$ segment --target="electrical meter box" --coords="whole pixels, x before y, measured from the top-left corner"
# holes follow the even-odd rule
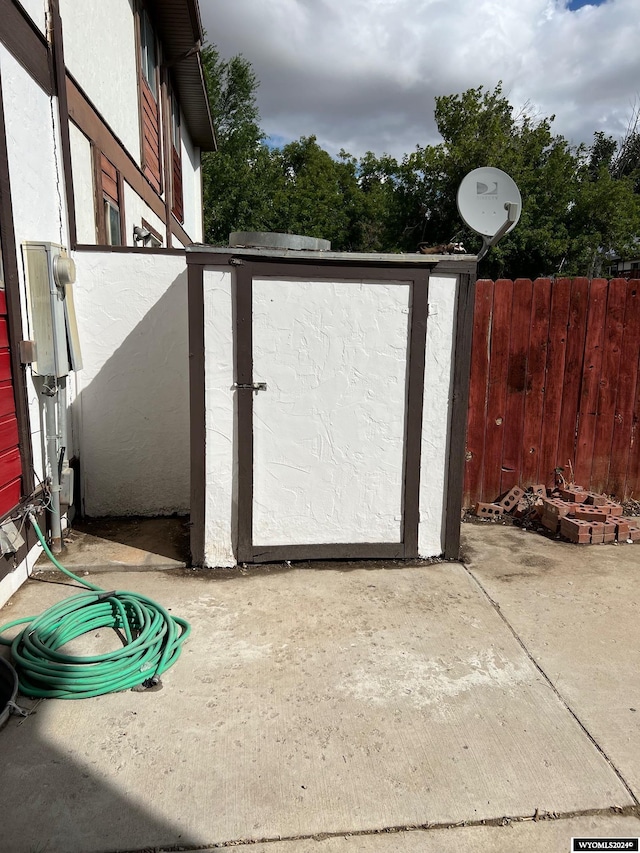
[[[72,370],[81,370],[82,363],[72,288],[75,277],[75,265],[62,246],[53,243],[29,241],[22,244],[22,248],[27,282],[28,302],[28,314],[31,336],[35,343],[35,361],[31,364],[34,375],[64,377]]]

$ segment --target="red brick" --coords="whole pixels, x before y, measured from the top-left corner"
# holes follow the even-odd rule
[[[574,514],[576,519],[597,522],[605,522],[607,515],[606,509],[598,507],[581,506],[576,509]]]
[[[573,501],[580,502],[586,498],[586,494],[583,488],[578,486],[574,486],[570,488],[562,488],[559,490],[561,498],[566,501]]]
[[[623,520],[621,517],[614,517],[610,516],[608,520],[610,520],[615,523],[616,527],[616,533],[618,542],[625,541],[629,536],[630,527],[626,519]]]
[[[538,484],[530,487],[530,491],[534,494],[536,494],[542,497],[547,497],[547,490],[545,484]]]
[[[576,519],[570,519],[565,517],[561,519],[560,526],[561,533],[564,537],[577,544],[587,544],[591,542],[591,526],[589,522]]]
[[[541,524],[546,528],[555,533],[557,532],[559,524],[559,519],[556,517],[548,515],[544,512],[541,518]]]
[[[565,516],[569,514],[571,508],[571,504],[568,504],[560,500],[554,499],[543,499],[543,510],[544,514],[557,519]]]
[[[504,513],[503,507],[493,503],[487,503],[477,502],[475,510],[475,514],[480,517],[486,517],[488,518],[500,516]]]
[[[607,499],[605,495],[589,492],[586,497],[584,501],[586,503],[595,506],[605,506],[607,502]]]
[[[621,505],[616,503],[612,501],[607,501],[603,508],[606,509],[609,516],[622,516],[622,509]]]
[[[518,486],[514,486],[498,503],[508,513],[518,502],[525,492]]]
[[[628,538],[635,542],[636,541],[640,540],[640,528],[632,526],[629,529],[629,533]]]
[[[591,540],[592,544],[598,544],[603,543],[604,539],[605,525],[603,522],[594,522],[591,526]]]

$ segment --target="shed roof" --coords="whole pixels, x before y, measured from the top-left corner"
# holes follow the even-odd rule
[[[151,0],[150,9],[157,32],[164,49],[164,62],[170,69],[179,101],[193,142],[203,150],[214,150],[216,146],[215,135],[206,90],[200,52],[203,35],[198,0]]]

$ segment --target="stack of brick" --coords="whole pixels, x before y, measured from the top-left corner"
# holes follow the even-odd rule
[[[543,500],[541,523],[549,530],[572,542],[580,544],[590,544],[634,542],[640,540],[640,530],[635,519],[623,517],[621,505],[609,500],[606,496],[586,491],[580,487],[572,486],[560,490],[551,497]]]
[[[543,527],[576,544],[632,543],[640,540],[640,519],[623,517],[622,506],[603,495],[587,491],[579,486],[570,486],[556,490],[549,496],[545,485],[537,485],[529,488],[528,495],[517,485],[495,503],[479,503],[476,507],[476,515],[485,518],[496,518],[506,513],[512,513],[515,518],[522,518],[535,510]]]

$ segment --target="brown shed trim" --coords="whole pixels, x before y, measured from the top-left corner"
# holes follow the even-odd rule
[[[380,268],[373,266],[339,266],[292,263],[284,265],[279,259],[270,263],[264,260],[260,263],[243,261],[236,265],[235,311],[236,382],[249,388],[236,390],[238,434],[238,507],[237,562],[262,562],[288,559],[413,558],[418,557],[418,539],[421,453],[429,268]],[[253,542],[253,392],[250,387],[253,380],[252,339],[252,291],[253,279],[262,277],[347,280],[355,284],[360,280],[394,282],[411,286],[411,312],[408,336],[402,509],[403,529],[402,543],[338,543],[327,545],[314,544],[279,546],[263,546]]]
[[[34,23],[20,4],[11,0],[0,0],[0,40],[12,55],[48,95],[55,94],[55,88],[53,67],[50,49],[46,38]]]
[[[402,543],[355,543],[350,545],[346,544],[318,544],[312,545],[268,546],[253,549],[253,563],[318,560],[385,559],[402,559],[406,556],[404,547]]]
[[[237,562],[254,562],[253,538],[253,489],[254,485],[253,430],[253,390],[236,390],[236,403],[238,439],[237,463],[238,471]],[[235,381],[239,384],[249,384],[253,382],[253,347],[252,290],[254,270],[251,266],[238,266],[236,273],[235,298]]]
[[[421,455],[423,420],[424,388],[428,303],[429,271],[416,270],[411,293],[411,306],[407,374],[407,394],[404,483],[403,526],[404,557],[418,557],[418,536],[420,516],[420,499]]]
[[[189,360],[190,420],[190,547],[192,565],[204,565],[205,539],[206,475],[206,416],[204,310],[203,267],[191,265],[188,269],[188,314]]]
[[[33,462],[25,367],[21,362],[18,346],[23,337],[20,278],[15,236],[8,153],[6,141],[6,129],[1,82],[0,77],[0,248],[4,265],[5,291],[7,306],[7,320],[9,333],[11,366],[19,436],[19,444],[22,463],[22,480],[25,496],[33,494],[34,486]]]
[[[449,444],[446,483],[446,505],[444,547],[445,559],[456,560],[460,559],[460,531],[464,478],[466,442],[467,414],[469,395],[472,335],[476,276],[473,274],[461,275],[459,279],[454,340],[453,382],[451,410],[448,437]]]

